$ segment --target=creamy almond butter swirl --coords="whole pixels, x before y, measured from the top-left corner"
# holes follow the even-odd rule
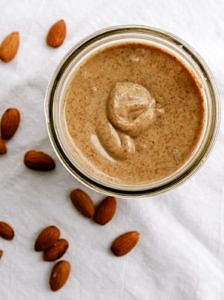
[[[74,156],[80,167],[99,179],[120,184],[135,185],[148,183],[165,178],[177,170],[188,160],[199,141],[204,123],[203,97],[198,83],[185,66],[173,56],[160,49],[143,44],[133,43],[127,43],[105,48],[93,55],[76,70],[67,85],[64,103],[64,120]]]
[[[112,157],[119,159],[126,159],[135,153],[135,145],[132,137],[136,137],[146,130],[155,119],[159,115],[164,111],[156,107],[156,101],[144,87],[138,84],[130,82],[118,82],[112,90],[108,99],[107,110],[104,118],[100,118],[96,128],[98,138],[105,149]]]

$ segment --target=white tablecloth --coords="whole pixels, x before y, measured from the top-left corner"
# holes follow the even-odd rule
[[[189,43],[200,53],[212,70],[222,99],[224,91],[224,1],[202,0],[184,0],[180,1],[158,0],[114,0],[50,1],[0,0],[0,40],[11,31],[19,31],[21,35],[21,44],[17,58],[8,64],[0,63],[0,112],[11,106],[19,107],[22,115],[21,125],[15,136],[8,144],[8,155],[0,157],[0,219],[8,222],[14,226],[16,233],[15,239],[11,242],[0,239],[0,246],[5,252],[0,264],[0,300],[50,300],[54,299],[77,300],[224,300],[224,200],[223,195],[224,173],[224,146],[223,125],[214,149],[208,160],[194,177],[173,191],[156,197],[134,200],[119,200],[117,213],[113,221],[104,227],[95,224],[79,215],[73,208],[67,194],[73,188],[80,187],[89,192],[96,203],[104,197],[87,189],[70,176],[56,158],[48,138],[44,116],[44,96],[50,76],[68,49],[85,36],[104,27],[120,24],[143,24],[161,28],[174,33]],[[42,261],[40,254],[33,251],[34,240],[40,229],[49,224],[54,224],[61,228],[62,236],[70,241],[70,247],[64,258],[69,260],[72,265],[71,277],[63,289],[54,294],[49,290],[48,279],[52,264]],[[57,167],[54,172],[46,174],[36,173],[25,168],[23,164],[23,153],[30,148],[36,148],[48,152],[56,159]],[[111,242],[118,234],[135,229],[141,232],[141,240],[133,252],[122,258],[113,257],[108,250]],[[63,46],[57,49],[51,49],[45,46],[45,37],[50,25],[60,18],[65,18],[68,28],[68,36]]]

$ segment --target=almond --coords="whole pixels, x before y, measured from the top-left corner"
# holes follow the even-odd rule
[[[63,287],[67,280],[69,276],[71,267],[70,268],[70,264],[68,261],[62,260],[55,264],[55,265],[52,270],[50,277],[50,282],[49,280],[50,286],[52,291],[56,291]]]
[[[73,204],[80,213],[86,217],[89,218],[93,217],[95,208],[92,200],[87,193],[83,191],[80,189],[76,189],[71,192],[70,197],[72,201]]]
[[[0,137],[0,155],[5,154],[7,152],[7,148],[5,143],[3,139]]]
[[[12,240],[14,237],[14,231],[12,227],[8,224],[2,221],[0,221],[0,237],[1,237],[7,240]]]
[[[66,24],[64,20],[60,20],[57,22],[49,29],[46,41],[48,45],[49,46],[55,48],[59,47],[64,41],[64,40],[66,36]]]
[[[5,37],[0,47],[0,59],[5,62],[9,62],[10,61],[16,56],[19,46],[19,32],[12,32],[12,33]]]
[[[0,249],[0,260],[3,255],[3,250]]]
[[[116,238],[112,244],[111,249],[115,256],[122,256],[126,254],[132,250],[138,242],[140,235],[137,231],[132,231],[125,233]]]
[[[95,209],[94,217],[94,221],[99,224],[102,225],[104,225],[110,221],[113,217],[115,213],[116,209],[116,199],[113,197],[109,196],[99,203],[99,204]]]
[[[1,120],[1,135],[2,139],[7,140],[8,140],[11,138],[12,138],[19,126],[20,120],[20,112],[15,108],[8,108],[4,113]]]
[[[54,245],[57,240],[58,240],[60,235],[60,231],[57,227],[52,225],[47,227],[41,231],[36,240],[34,248],[35,248],[35,251],[40,251],[48,249]]]
[[[24,164],[30,169],[38,171],[49,171],[54,169],[55,167],[55,163],[53,159],[47,154],[43,152],[34,150],[27,151],[24,157]]]
[[[60,239],[56,241],[52,247],[47,250],[44,251],[43,258],[46,261],[53,261],[58,259],[62,257],[67,250],[69,246],[69,244],[67,240],[63,239]]]

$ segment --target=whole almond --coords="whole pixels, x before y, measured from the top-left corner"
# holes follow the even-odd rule
[[[67,250],[69,246],[69,244],[67,240],[63,239],[60,239],[56,241],[52,247],[44,251],[43,258],[46,261],[53,261],[58,259],[62,257]]]
[[[3,250],[0,249],[0,260],[3,255]]]
[[[99,203],[99,204],[95,209],[94,217],[94,221],[99,224],[102,225],[104,225],[110,221],[113,217],[115,213],[116,209],[116,199],[113,197],[109,196]]]
[[[14,237],[14,231],[12,227],[8,224],[2,221],[0,221],[0,237],[1,237],[7,240],[12,240]]]
[[[24,158],[24,164],[30,169],[38,171],[50,171],[54,169],[55,167],[55,163],[53,159],[47,154],[43,152],[34,150],[29,150],[31,151],[26,152]]]
[[[8,108],[4,113],[1,120],[1,135],[2,139],[7,140],[8,140],[11,138],[12,138],[19,126],[20,120],[20,112],[15,108]]]
[[[35,251],[40,251],[48,249],[53,246],[60,236],[60,231],[57,227],[52,225],[47,227],[40,232],[35,242],[35,246],[34,247]]]
[[[10,61],[16,56],[19,46],[19,32],[12,32],[12,33],[5,37],[0,47],[0,59],[5,62],[9,62]]]
[[[132,250],[134,248],[138,241],[140,236],[139,232],[135,231],[132,231],[125,233],[116,238],[112,244],[111,249],[115,256],[122,256],[126,254]]]
[[[5,143],[3,139],[0,137],[0,155],[5,154],[7,152],[7,148]]]
[[[69,276],[71,267],[69,262],[64,260],[62,260],[55,264],[55,265],[52,270],[50,277],[50,282],[49,280],[50,286],[52,291],[56,291],[63,287],[67,280]]]
[[[88,218],[92,218],[94,214],[94,209],[95,211],[94,205],[92,200],[87,193],[83,191],[80,189],[75,189],[70,193],[70,197],[72,201],[73,204],[79,212],[83,215]]]
[[[47,41],[48,46],[55,48],[59,47],[64,41],[64,40],[66,36],[66,24],[64,20],[60,20],[54,24],[49,30],[47,36],[46,43]]]

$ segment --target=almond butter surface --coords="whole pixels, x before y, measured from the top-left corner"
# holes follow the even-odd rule
[[[143,43],[127,42],[122,44],[105,47],[84,60],[72,75],[65,91],[63,113],[68,134],[66,136],[71,147],[71,152],[85,171],[97,181],[112,184],[132,187],[151,183],[163,179],[177,171],[191,156],[200,139],[204,122],[204,101],[202,93],[195,79],[185,66],[169,53]],[[153,106],[154,119],[146,121],[144,118],[151,115],[150,111]],[[134,93],[134,90],[141,91],[143,98]],[[132,87],[126,86],[127,82],[132,83]],[[145,122],[148,126],[143,129]],[[146,92],[142,94],[143,87]],[[161,114],[155,113],[160,110]]]

